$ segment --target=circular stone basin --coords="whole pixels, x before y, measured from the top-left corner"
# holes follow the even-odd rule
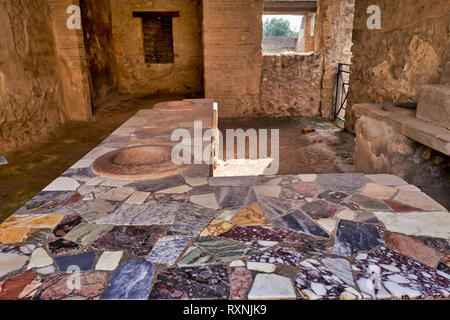
[[[166,111],[170,112],[179,111],[188,111],[195,110],[196,108],[195,104],[193,102],[185,101],[170,101],[166,102],[163,102],[155,105],[153,109],[156,110]]]
[[[175,165],[171,160],[171,156],[172,148],[164,146],[142,146],[126,148],[114,151],[106,154],[96,159],[93,164],[93,170],[97,175],[112,179],[125,180],[138,180],[153,179],[173,175],[186,169],[190,165]]]

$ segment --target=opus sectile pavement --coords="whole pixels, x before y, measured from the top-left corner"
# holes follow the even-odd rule
[[[180,121],[175,116],[162,116],[159,121],[150,110],[142,110],[53,183],[0,225],[0,299],[308,299],[444,299],[450,296],[450,216],[447,210],[416,188],[391,175],[340,174],[209,178],[209,166],[195,165],[177,175],[152,180],[118,181],[97,176],[90,168],[95,158],[111,150],[140,143],[151,144],[155,136],[146,133],[145,128]],[[75,266],[80,287],[68,287]]]

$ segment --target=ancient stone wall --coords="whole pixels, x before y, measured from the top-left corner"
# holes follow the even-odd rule
[[[294,51],[296,50],[297,42],[297,38],[275,37],[264,37],[262,43],[263,53],[274,53],[272,54],[282,53],[286,51]]]
[[[311,53],[307,54],[285,55],[264,55],[263,58],[261,78],[261,98],[260,109],[257,110],[259,115],[270,116],[320,116],[320,109],[323,55],[320,53]]]
[[[115,71],[115,60],[113,48],[111,11],[110,0],[81,0],[80,2],[82,17],[83,33],[91,79],[91,96],[95,107],[96,101],[113,93],[117,90],[117,79]]]
[[[404,102],[416,102],[418,89],[423,84],[450,84],[450,2],[445,0],[403,0],[399,1],[381,0],[376,3],[381,8],[381,30],[368,30],[367,25],[367,20],[369,16],[366,12],[368,6],[374,4],[371,0],[360,0],[356,2],[353,40],[354,44],[352,49],[354,56],[351,69],[349,105],[346,116],[346,128],[353,132],[356,120],[351,108],[352,104],[363,103]]]
[[[52,130],[59,123],[65,118],[65,113],[62,95],[62,88],[59,81],[55,41],[53,34],[50,8],[45,0],[9,0],[0,2],[0,155],[18,147],[35,141]]]
[[[354,156],[355,162],[354,167],[354,171],[369,174],[374,174],[387,173],[397,175],[412,184],[430,187],[450,187],[450,157],[429,148],[417,142],[398,133],[389,125],[385,122],[363,115],[357,120],[355,128],[356,136],[356,144]]]
[[[181,94],[203,92],[203,62],[201,22],[202,8],[200,0],[175,0],[171,1],[161,0],[146,1],[140,0],[111,0],[112,26],[115,56],[117,64],[118,84],[118,92],[145,95],[154,94],[161,92],[177,93]],[[174,63],[160,64],[150,64],[145,61],[142,19],[133,17],[133,11],[179,11],[179,17],[173,18],[173,29]]]
[[[57,63],[60,79],[62,86],[65,108],[68,118],[72,120],[88,120],[92,115],[92,107],[90,91],[90,77],[86,54],[82,28],[78,29],[72,29],[68,28],[67,23],[72,13],[67,12],[69,7],[73,5],[80,6],[79,0],[47,0],[50,7],[54,38],[56,43],[57,57]]]
[[[315,24],[316,28],[315,37],[315,50],[324,53],[324,58],[323,71],[321,116],[325,118],[333,118],[336,90],[336,84],[338,65],[340,63],[350,63],[352,55],[352,39],[353,17],[355,0],[318,0],[318,10]]]
[[[205,96],[218,100],[220,117],[224,118],[231,117],[250,116],[255,115],[257,110],[260,90],[260,80],[262,57],[262,27],[263,0],[203,0],[204,55],[205,61]]]

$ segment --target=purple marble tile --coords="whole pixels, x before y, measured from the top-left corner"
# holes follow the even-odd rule
[[[279,248],[276,250],[271,250],[258,253],[251,255],[248,259],[248,261],[275,264],[285,264],[294,267],[296,267],[302,258],[301,254],[292,250],[291,251],[284,248]]]
[[[311,218],[316,220],[324,218],[330,218],[334,217],[337,212],[339,208],[339,206],[327,202],[323,200],[318,200],[311,202],[304,205],[301,208],[304,212],[308,214]]]
[[[362,293],[369,297],[377,296],[375,289],[382,291],[388,291],[394,298],[425,298],[429,297],[440,298],[445,298],[450,296],[450,276],[444,273],[409,258],[382,246],[381,248],[373,252],[357,255],[352,269],[357,272],[357,281]]]
[[[176,268],[163,270],[157,277],[150,294],[149,299],[153,300],[200,299],[204,300],[219,299],[221,300],[230,298],[230,285],[228,271],[224,265],[214,265],[214,266],[191,268]]]
[[[114,250],[126,251],[136,256],[148,256],[157,240],[163,236],[164,236],[167,228],[166,226],[155,225],[153,226],[145,226],[141,227],[129,226],[119,226],[115,227],[110,231],[97,239],[89,246],[94,249],[115,251]]]
[[[67,201],[75,194],[71,191],[47,191],[40,193],[33,198],[24,206],[18,210],[15,214],[53,214],[51,213],[65,214],[72,213],[72,211],[64,206]]]
[[[345,199],[349,196],[349,195],[343,192],[332,190],[327,190],[319,194],[319,199],[322,199],[335,204],[339,204]]]
[[[276,228],[265,226],[245,226],[243,227],[236,227],[218,236],[220,237],[244,242],[249,246],[258,249],[263,249],[274,246],[292,233],[292,231]]]

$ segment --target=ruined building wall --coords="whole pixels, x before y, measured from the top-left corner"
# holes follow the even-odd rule
[[[175,0],[171,1],[163,0],[144,1],[140,0],[113,0],[111,4],[114,51],[117,63],[118,85],[119,92],[143,95],[154,94],[161,92],[179,93],[180,94],[198,92],[203,92],[203,63],[201,17],[202,13],[201,0]],[[133,18],[132,11],[179,11],[180,16],[173,19],[173,34],[175,62],[168,64],[149,64],[145,62],[142,18]]]
[[[53,34],[50,8],[45,0],[9,0],[0,2],[0,155],[8,152],[18,147],[35,141],[50,131],[65,118],[65,113],[62,95],[62,88],[59,81],[55,40]]]
[[[321,116],[325,118],[333,118],[336,90],[337,72],[339,63],[350,63],[352,55],[352,37],[353,19],[355,0],[318,0],[318,10],[316,18],[315,46],[315,50],[324,53],[323,75],[321,104]]]
[[[115,60],[113,48],[111,11],[110,0],[81,0],[80,2],[82,17],[83,32],[88,64],[91,78],[91,95],[94,106],[96,101],[110,94],[114,93],[117,89],[117,79],[115,71]]]
[[[231,117],[254,116],[258,107],[260,88],[260,79],[262,59],[262,24],[263,0],[203,0],[203,19],[204,41],[205,73],[205,95],[217,100],[219,104],[219,116],[223,118]]]
[[[349,105],[346,116],[346,128],[353,132],[356,120],[351,108],[352,104],[363,103],[404,102],[417,102],[417,91],[421,84],[450,84],[450,2],[445,0],[404,0],[398,1],[384,0],[376,1],[381,10],[381,30],[369,30],[366,23],[369,16],[366,12],[368,6],[374,4],[371,0],[360,0],[356,2],[353,40],[354,44],[352,49],[354,56],[351,69]]]
[[[261,98],[260,107],[257,111],[259,115],[270,116],[303,116],[307,117],[320,116],[320,107],[323,55],[316,52],[315,53],[291,55],[264,55],[263,60],[261,78]]]

